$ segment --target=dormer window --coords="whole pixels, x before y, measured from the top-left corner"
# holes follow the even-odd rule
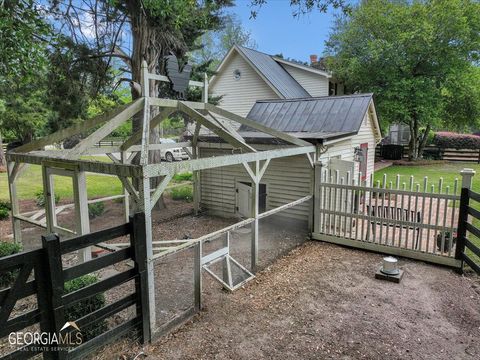
[[[241,71],[239,69],[235,69],[237,70],[234,70],[233,75],[235,80],[238,80],[236,81],[240,80],[241,76]]]

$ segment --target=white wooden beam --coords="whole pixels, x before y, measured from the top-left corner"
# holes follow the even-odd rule
[[[138,130],[129,137],[120,147],[121,151],[127,151],[133,146],[137,144],[141,141],[143,132],[143,128]],[[154,128],[158,126],[161,122],[168,118],[168,117],[176,109],[168,108],[163,110],[150,120],[150,128]],[[151,99],[149,99],[149,100],[151,104]]]
[[[126,109],[115,116],[102,126],[86,138],[81,141],[75,147],[64,153],[63,158],[78,159],[88,148],[92,147],[97,143],[108,135],[119,126],[123,123],[129,119],[141,110],[145,103],[145,99],[139,98],[129,105]]]
[[[160,176],[168,174],[173,174],[181,172],[200,170],[240,164],[244,162],[251,162],[259,160],[264,160],[297,155],[315,151],[315,147],[312,145],[309,146],[301,147],[287,147],[278,149],[262,151],[254,153],[237,154],[211,157],[190,160],[172,163],[150,164],[143,169],[146,176],[151,177]]]
[[[217,135],[222,138],[233,146],[237,148],[241,148],[246,151],[257,152],[254,148],[244,142],[239,140],[234,136],[217,125],[194,109],[189,107],[184,102],[179,102],[178,107],[179,111],[183,112],[212,131]]]
[[[99,125],[116,116],[124,111],[134,103],[130,103],[118,107],[110,111],[79,123],[65,129],[62,129],[54,133],[16,148],[11,152],[20,153],[25,153],[34,150],[41,149],[47,145],[50,145],[54,143],[60,142],[67,138]]]
[[[215,113],[224,117],[235,121],[243,125],[246,125],[254,129],[270,135],[290,143],[300,146],[310,146],[311,144],[305,141],[292,136],[285,133],[271,128],[258,123],[258,122],[245,118],[221,108],[211,104],[206,104],[205,106],[208,111]]]
[[[8,161],[20,162],[38,165],[42,165],[43,161],[48,161],[52,166],[60,168],[73,169],[78,166],[81,171],[121,176],[134,177],[138,178],[143,176],[143,170],[141,166],[128,164],[119,164],[77,159],[76,160],[70,159],[66,159],[54,158],[29,154],[18,154],[9,152],[6,155]]]
[[[152,211],[157,202],[160,198],[163,192],[166,188],[173,177],[173,174],[167,174],[169,175],[165,175],[165,176],[157,186],[157,187],[151,197],[151,201],[150,208]]]

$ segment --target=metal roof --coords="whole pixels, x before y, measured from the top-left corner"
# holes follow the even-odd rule
[[[270,55],[254,50],[237,45],[236,47],[265,78],[277,91],[287,99],[298,98],[303,98],[310,97],[309,93],[278,63]]]
[[[356,94],[352,95],[282,100],[265,100],[257,101],[246,117],[274,129],[288,133],[296,133],[296,137],[324,139],[356,134],[359,130],[372,98],[373,94]],[[250,133],[254,130],[242,125],[239,130],[240,133]]]

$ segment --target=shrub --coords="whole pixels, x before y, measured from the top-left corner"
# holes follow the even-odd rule
[[[105,209],[105,206],[103,202],[95,202],[97,203],[92,203],[88,205],[88,207],[89,217],[92,219],[103,214]]]
[[[4,242],[0,242],[0,258],[7,256],[12,255],[23,250],[20,244],[14,243]],[[1,288],[10,286],[13,281],[14,281],[19,270],[13,270],[7,271],[0,274],[0,286]]]
[[[433,141],[438,147],[443,148],[468,149],[480,149],[480,136],[475,135],[471,134],[462,134],[450,132],[436,132]]]
[[[103,293],[101,293],[80,301],[70,306],[65,308],[65,321],[74,321],[99,309],[105,306],[105,297]],[[95,283],[99,280],[95,275],[85,275],[69,281],[65,283],[64,288],[65,294],[73,292]],[[80,329],[83,337],[84,342],[101,334],[108,329],[106,321],[102,320]]]
[[[185,181],[191,181],[193,176],[191,172],[186,172],[188,173],[183,173],[175,174],[175,175],[173,179],[178,182]]]
[[[193,192],[192,187],[188,186],[184,186],[186,187],[173,188],[171,192],[173,200],[184,200],[188,202],[194,201],[193,200]]]
[[[35,201],[38,207],[44,207],[45,206],[46,198],[44,194],[43,190],[41,190],[35,193],[36,200]],[[55,194],[55,203],[58,203],[60,199],[60,196],[57,194]]]
[[[11,209],[11,203],[9,201],[5,200],[0,200],[0,209],[12,210]]]
[[[2,208],[0,208],[0,220],[4,220],[9,218],[9,212],[10,214],[9,210]]]

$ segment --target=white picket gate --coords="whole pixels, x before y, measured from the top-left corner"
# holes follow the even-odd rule
[[[363,181],[360,172],[354,177],[349,172],[343,177],[336,171],[332,172],[317,165],[315,172],[315,193],[313,238],[319,240],[390,254],[407,257],[458,267],[460,262],[455,257],[455,251],[460,191],[458,179],[454,181],[453,188],[444,185],[442,177],[437,184],[430,184],[426,176],[419,184],[412,175],[408,182],[401,182],[401,178],[398,174],[395,182],[387,182],[387,175],[374,183],[373,176]]]

